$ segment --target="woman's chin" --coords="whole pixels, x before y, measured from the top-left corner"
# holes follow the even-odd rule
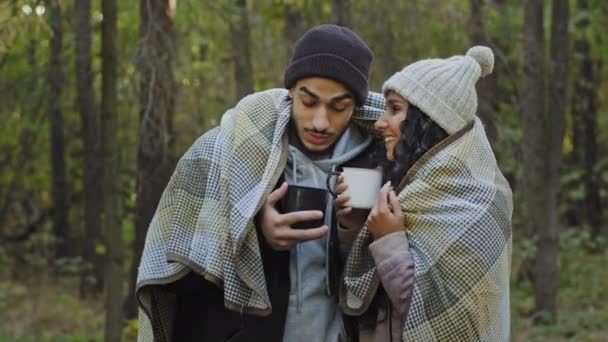
[[[386,159],[389,161],[394,161],[395,159],[395,151],[396,143],[393,141],[391,141],[386,143],[385,142]]]

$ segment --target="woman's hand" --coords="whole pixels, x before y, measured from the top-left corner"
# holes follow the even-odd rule
[[[352,208],[345,205],[350,200],[350,196],[343,193],[348,189],[348,185],[341,174],[337,179],[335,192],[338,196],[334,203],[335,208],[337,217],[339,221],[341,227],[345,229],[351,229],[360,227],[363,223],[357,221],[352,213]]]
[[[367,226],[368,230],[376,240],[384,236],[395,232],[404,230],[405,228],[404,216],[398,199],[392,188],[389,180],[381,189],[378,195],[376,204],[369,214],[367,221]]]

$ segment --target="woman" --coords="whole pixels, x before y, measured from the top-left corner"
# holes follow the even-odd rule
[[[478,79],[493,72],[494,56],[490,48],[477,46],[470,49],[465,56],[457,56],[447,59],[428,59],[411,64],[385,82],[383,89],[388,106],[383,117],[375,123],[375,128],[384,139],[385,160],[383,170],[387,182],[380,191],[375,205],[353,243],[345,267],[340,302],[346,314],[373,316],[372,332],[361,329],[362,340],[391,341],[472,341],[505,341],[509,339],[509,275],[510,267],[512,196],[510,187],[498,167],[481,122],[475,115],[477,104],[475,84]],[[357,231],[356,221],[351,218],[351,209],[345,206],[349,198],[344,195],[336,200],[341,233]],[[341,181],[335,190],[341,194],[349,185]]]

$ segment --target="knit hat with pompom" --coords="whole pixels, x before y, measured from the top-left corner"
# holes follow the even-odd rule
[[[395,74],[385,82],[382,89],[385,94],[392,90],[404,97],[408,102],[420,109],[449,134],[455,133],[474,120],[478,104],[475,85],[480,77],[484,77],[492,73],[494,65],[494,54],[490,48],[482,46],[474,46],[463,56],[456,56],[446,59],[426,59],[411,64]]]

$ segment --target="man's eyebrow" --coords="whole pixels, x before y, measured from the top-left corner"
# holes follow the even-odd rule
[[[314,93],[304,86],[301,86],[299,90],[316,99],[317,100],[321,99],[320,98],[317,94]]]
[[[350,93],[346,93],[342,95],[340,95],[331,99],[331,102],[334,103],[342,101],[346,99],[352,99],[353,97]]]

